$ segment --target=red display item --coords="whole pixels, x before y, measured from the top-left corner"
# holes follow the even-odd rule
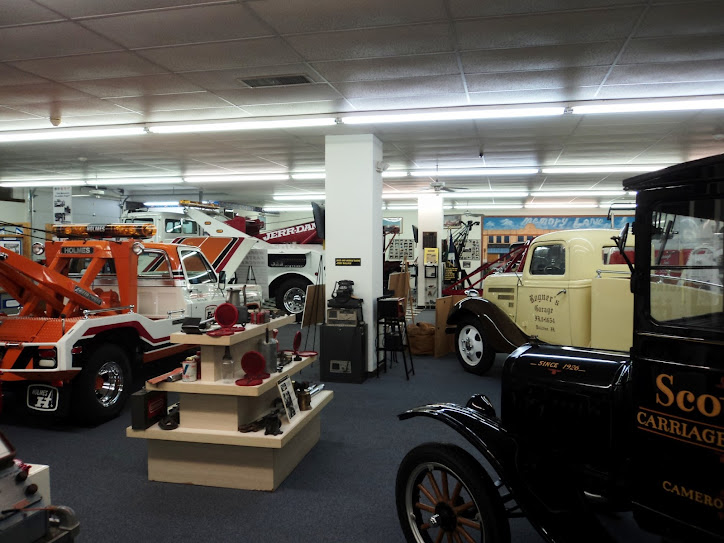
[[[239,386],[254,386],[262,384],[263,380],[271,376],[270,374],[265,372],[265,360],[262,354],[256,351],[249,351],[241,357],[241,366],[245,374],[244,378],[239,379],[235,381],[235,384]]]
[[[280,351],[284,353],[289,353],[294,355],[293,361],[301,361],[303,357],[307,357],[319,355],[317,351],[298,351],[301,344],[302,336],[301,331],[297,331],[294,336],[293,341],[293,350],[286,350]]]
[[[214,314],[214,318],[221,327],[222,328],[211,330],[205,333],[209,336],[214,337],[228,336],[237,332],[244,331],[245,327],[242,325],[236,324],[238,319],[238,308],[232,304],[228,303],[223,303],[218,305]]]

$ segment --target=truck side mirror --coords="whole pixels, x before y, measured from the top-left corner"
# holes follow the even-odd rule
[[[628,266],[633,275],[634,269],[633,265],[625,251],[626,247],[626,243],[630,227],[629,223],[625,223],[621,229],[618,236],[614,236],[611,238],[615,243],[621,254],[624,260]]]
[[[227,281],[226,277],[226,271],[220,271],[219,274],[218,281],[221,289],[223,289],[226,285]]]

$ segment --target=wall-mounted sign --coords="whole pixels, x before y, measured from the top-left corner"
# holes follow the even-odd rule
[[[55,223],[68,223],[72,222],[72,187],[68,186],[53,186],[53,215]]]
[[[361,258],[335,258],[335,266],[361,266]]]
[[[542,216],[538,217],[484,217],[484,227],[486,231],[493,230],[523,230],[529,223],[541,230],[563,230],[585,228],[619,228],[627,222],[632,222],[633,217],[619,216],[615,218],[615,223],[612,227],[611,220],[604,216],[553,216],[549,217]]]

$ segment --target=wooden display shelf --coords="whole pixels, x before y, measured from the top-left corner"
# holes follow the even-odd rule
[[[318,441],[320,436],[320,411],[333,399],[333,392],[324,389],[313,397],[310,411],[300,411],[288,422],[283,414],[280,436],[265,435],[264,431],[240,433],[238,427],[268,414],[279,397],[277,385],[280,379],[297,373],[314,362],[318,357],[312,356],[291,362],[256,386],[239,386],[221,381],[222,359],[227,348],[234,361],[234,380],[244,376],[239,359],[247,352],[257,349],[267,330],[295,322],[295,317],[290,315],[259,325],[247,325],[245,330],[229,336],[213,337],[203,334],[173,333],[170,340],[175,343],[201,346],[201,379],[191,382],[178,381],[174,382],[146,383],[146,388],[179,394],[179,426],[173,430],[162,430],[156,425],[141,431],[128,427],[126,433],[127,437],[146,439],[148,450],[148,480],[253,490],[275,490]]]
[[[181,332],[172,333],[169,340],[174,343],[190,344],[212,346],[229,346],[237,344],[243,341],[264,335],[267,329],[271,330],[285,325],[294,323],[296,319],[296,315],[286,315],[271,320],[267,323],[261,324],[246,324],[244,331],[237,332],[232,335],[217,337],[213,337],[204,333],[200,334],[188,334]]]
[[[288,363],[282,371],[273,373],[259,385],[253,386],[238,386],[233,383],[224,383],[219,380],[214,381],[200,380],[189,382],[180,381],[170,382],[161,382],[156,384],[146,383],[146,388],[150,390],[155,389],[170,392],[201,394],[257,397],[276,387],[278,380],[288,375],[293,375],[317,360],[317,356],[303,357],[301,361]],[[238,361],[235,365],[234,381],[244,376]]]
[[[283,422],[281,426],[282,434],[278,435],[264,435],[264,429],[256,432],[242,433],[238,431],[188,428],[180,427],[173,430],[162,430],[157,424],[145,430],[135,430],[128,426],[126,432],[127,437],[171,441],[179,441],[225,445],[270,448],[281,448],[288,444],[310,421],[319,415],[321,409],[333,399],[333,392],[322,390],[313,397],[311,403],[312,410],[301,411],[290,421]]]

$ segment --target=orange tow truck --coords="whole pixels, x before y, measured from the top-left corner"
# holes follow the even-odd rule
[[[211,318],[218,304],[224,302],[225,273],[218,274],[200,248],[176,244],[143,242],[155,235],[155,227],[147,224],[109,224],[105,225],[63,225],[54,227],[54,234],[59,240],[33,245],[35,255],[46,254],[46,261],[42,264],[0,247],[0,287],[18,301],[21,307],[18,315],[0,315],[0,381],[3,391],[21,395],[28,409],[37,412],[64,414],[70,412],[88,422],[99,422],[115,416],[120,412],[130,392],[133,368],[137,361],[148,362],[178,353],[189,348],[170,343],[170,334],[180,331],[185,317]]]

